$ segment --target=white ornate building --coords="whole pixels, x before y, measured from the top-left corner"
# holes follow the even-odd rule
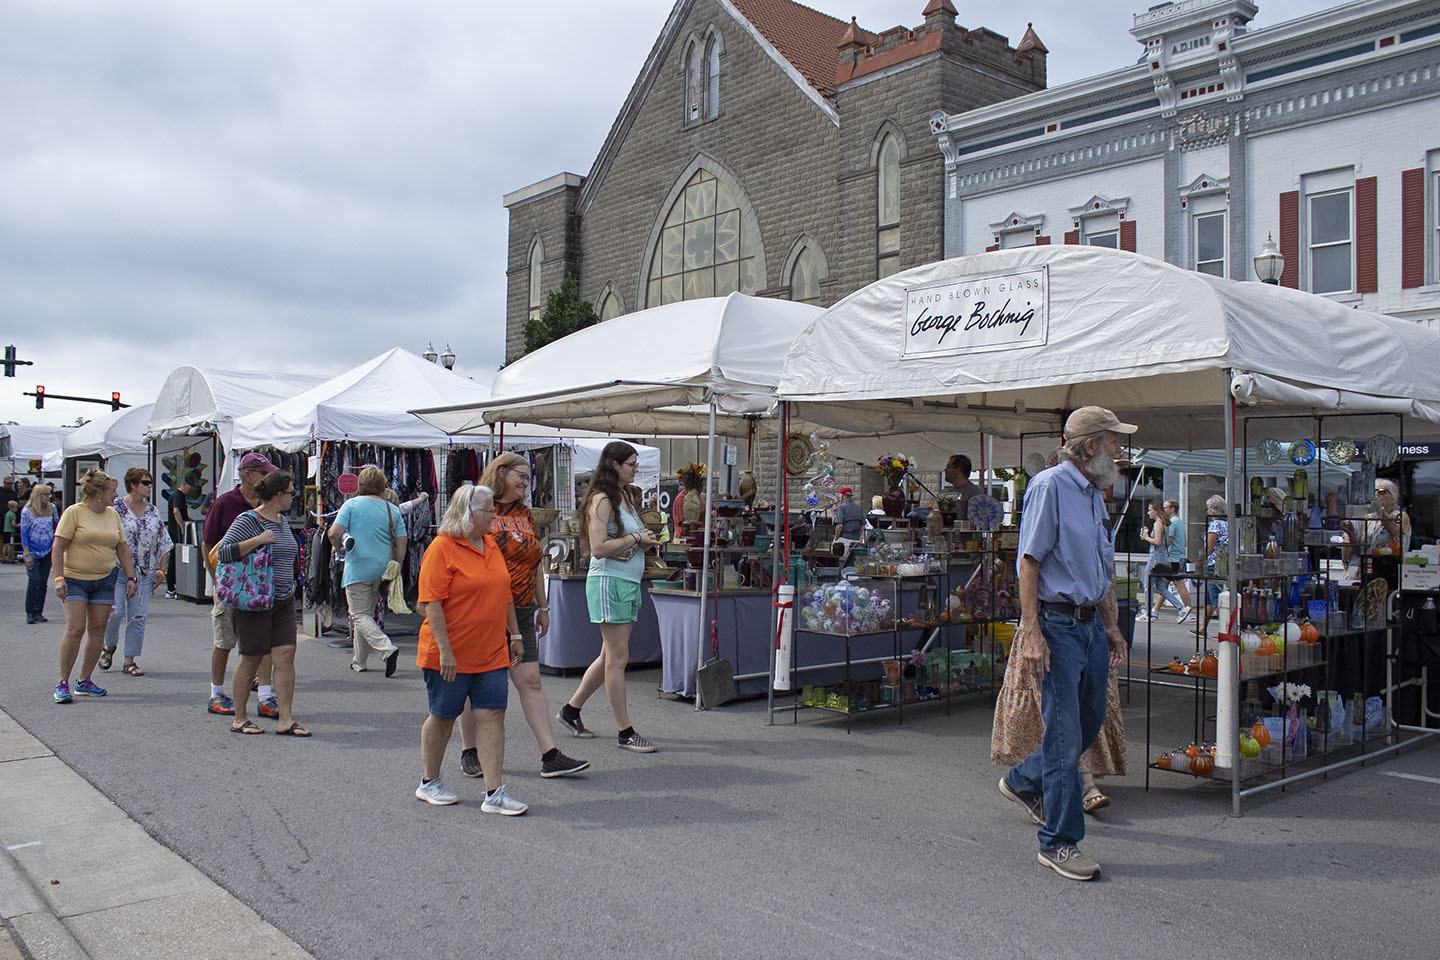
[[[1038,243],[1088,243],[1116,246],[1217,275],[1253,280],[1252,259],[1272,233],[1287,262],[1281,283],[1327,295],[1348,304],[1440,325],[1440,0],[1360,0],[1263,29],[1246,29],[1258,8],[1248,0],[1180,0],[1136,14],[1131,32],[1144,49],[1140,61],[1103,74],[965,113],[933,115],[931,125],[945,159],[944,198],[946,256]]]

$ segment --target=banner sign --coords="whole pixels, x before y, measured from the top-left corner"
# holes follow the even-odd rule
[[[906,290],[901,359],[916,359],[1044,345],[1048,339],[1048,266],[1011,273],[939,283]]]

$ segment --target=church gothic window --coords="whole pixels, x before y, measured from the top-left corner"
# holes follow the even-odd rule
[[[528,319],[539,319],[542,307],[541,284],[542,280],[543,244],[537,237],[531,247],[528,265]]]
[[[899,244],[899,224],[900,218],[899,179],[900,146],[896,136],[886,134],[880,145],[877,156],[877,278],[882,278],[896,272],[900,267]]]
[[[703,168],[692,175],[669,209],[652,254],[645,302],[650,306],[738,292],[752,294],[759,288],[756,264],[757,225],[742,212],[742,204],[729,187]]]

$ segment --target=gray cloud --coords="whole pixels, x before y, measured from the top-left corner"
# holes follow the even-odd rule
[[[0,343],[14,343],[38,365],[0,383],[0,420],[57,423],[101,409],[52,402],[42,414],[20,392],[41,381],[52,391],[150,400],[168,371],[181,364],[339,371],[396,344],[420,352],[428,340],[453,345],[463,370],[487,376],[502,359],[507,229],[500,194],[560,171],[586,173],[671,8],[670,0],[560,0],[543,6],[466,0],[185,3],[138,0],[124,4],[9,0],[0,11],[0,235]],[[1125,65],[1141,52],[1126,32],[1141,3],[1033,3],[1021,13],[1013,2],[960,3],[962,25],[990,27],[1017,42],[1030,19],[1049,48],[1052,85]],[[812,5],[875,30],[918,23],[924,0],[811,0]],[[1257,26],[1327,7],[1319,0],[1268,0]]]

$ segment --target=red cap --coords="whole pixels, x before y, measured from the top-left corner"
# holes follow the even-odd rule
[[[849,486],[841,486],[839,489],[839,493],[841,496],[845,496],[853,494],[853,488]]]

